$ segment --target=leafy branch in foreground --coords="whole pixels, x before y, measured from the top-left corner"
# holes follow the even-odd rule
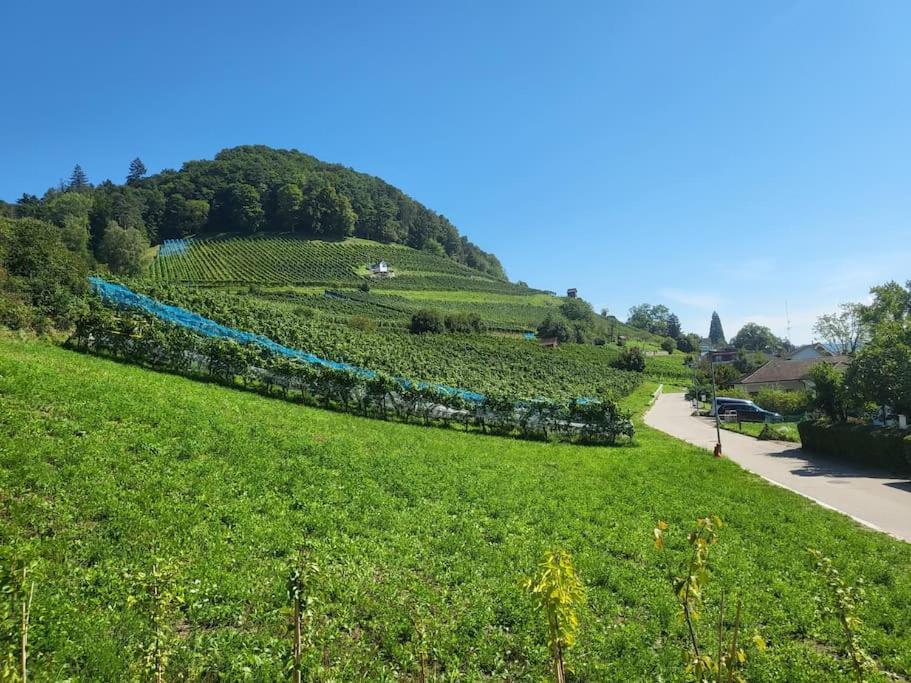
[[[718,541],[718,532],[724,525],[719,517],[697,518],[695,526],[686,539],[690,547],[688,560],[682,563],[679,572],[670,575],[681,618],[686,625],[688,634],[688,645],[684,653],[685,671],[699,683],[744,683],[742,668],[746,661],[746,653],[741,645],[741,599],[736,600],[734,622],[727,633],[725,627],[725,593],[721,590],[718,617],[714,635],[716,640],[713,647],[701,643],[696,622],[701,618],[704,590],[710,579],[709,551]],[[659,521],[653,532],[656,548],[663,551],[668,527],[667,522]],[[764,640],[757,634],[751,639],[758,650],[764,651],[766,647]]]
[[[178,583],[178,575],[175,567],[156,559],[150,572],[126,573],[125,578],[132,584],[133,590],[127,599],[127,607],[139,609],[148,621],[148,640],[142,645],[142,662],[144,674],[157,683],[162,683],[168,663],[177,650],[179,645],[176,624],[184,599]]]
[[[308,584],[308,579],[320,573],[317,565],[311,562],[306,562],[304,552],[300,552],[298,561],[290,568],[287,585],[288,595],[291,605],[291,624],[293,632],[292,650],[290,667],[294,683],[302,683],[302,667],[301,663],[303,650],[305,621],[309,621],[312,616],[311,606],[316,602],[313,596],[307,594]]]
[[[841,627],[845,640],[845,647],[850,658],[854,678],[857,683],[863,683],[865,672],[878,670],[875,661],[866,653],[861,644],[859,632],[862,622],[856,615],[856,608],[864,597],[863,578],[858,578],[856,585],[852,586],[845,581],[831,559],[825,556],[818,549],[807,549],[814,561],[817,573],[823,579],[831,597],[831,604],[823,606],[823,614],[836,617]]]
[[[563,550],[547,551],[539,566],[540,572],[536,577],[524,580],[524,586],[533,596],[538,607],[547,619],[548,643],[551,653],[556,683],[563,683],[565,679],[565,651],[575,643],[579,624],[578,609],[585,601],[585,591],[583,583],[576,573],[570,554]]]

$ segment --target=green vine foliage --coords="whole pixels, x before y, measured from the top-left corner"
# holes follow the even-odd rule
[[[816,571],[825,584],[830,600],[822,603],[822,615],[836,618],[841,628],[845,642],[845,649],[850,661],[853,675],[856,683],[864,683],[866,674],[877,670],[876,663],[863,648],[860,635],[862,623],[855,613],[865,594],[862,578],[858,578],[854,586],[849,584],[842,576],[831,560],[816,549],[807,549],[814,562]]]

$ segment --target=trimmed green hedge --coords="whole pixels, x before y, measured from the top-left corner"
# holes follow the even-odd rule
[[[803,448],[823,454],[846,459],[858,464],[873,465],[903,472],[911,472],[911,433],[904,431],[854,424],[834,424],[823,421],[806,421],[797,424]]]

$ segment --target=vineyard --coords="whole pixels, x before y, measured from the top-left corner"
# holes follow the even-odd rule
[[[451,259],[415,250],[399,244],[383,244],[360,239],[349,239],[337,242],[307,240],[290,237],[233,237],[192,240],[185,246],[165,245],[150,265],[149,276],[158,281],[216,285],[249,283],[256,284],[312,284],[330,286],[356,286],[365,282],[377,287],[392,289],[459,289],[490,292],[523,293],[529,290],[460,265]],[[394,271],[395,278],[369,279],[365,266],[385,259]]]
[[[237,296],[215,291],[169,286],[150,288],[144,292],[159,300],[194,311],[221,324],[259,333],[291,348],[303,349],[322,357],[396,375],[467,388],[486,394],[502,394],[529,399],[543,397],[556,400],[602,395],[624,396],[639,384],[642,375],[615,369],[612,365],[620,352],[615,347],[568,344],[552,350],[541,348],[536,342],[509,336],[465,334],[415,335],[402,330],[386,329],[371,331],[334,323],[299,306],[291,306],[253,297]]]

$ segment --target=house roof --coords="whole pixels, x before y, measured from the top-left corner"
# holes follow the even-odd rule
[[[795,355],[805,350],[810,349],[816,350],[823,357],[833,356],[832,352],[825,348],[825,346],[819,343],[811,344],[803,345],[794,349],[783,357],[786,359],[791,359]]]
[[[850,362],[850,358],[846,356],[836,356],[831,355],[818,358],[797,360],[779,359],[772,359],[751,374],[741,380],[738,384],[772,383],[807,379],[813,366],[819,363],[825,363],[840,367],[846,367]]]

